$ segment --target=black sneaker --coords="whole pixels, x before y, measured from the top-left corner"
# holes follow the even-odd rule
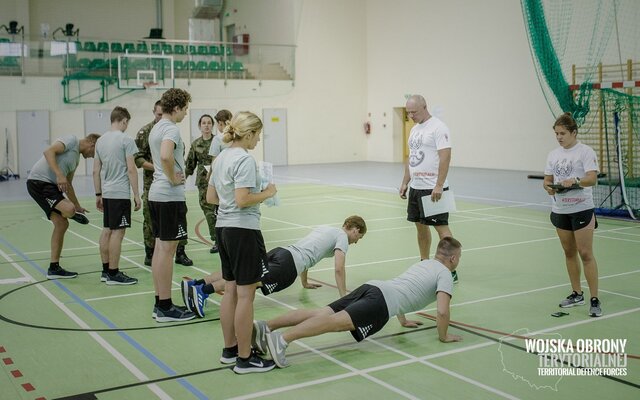
[[[182,253],[180,254],[176,254],[175,261],[175,263],[180,264],[184,266],[191,266],[193,265],[193,261],[185,254],[187,253]]]
[[[116,275],[112,276],[107,273],[107,277],[106,284],[109,285],[132,285],[137,283],[139,281],[135,278],[132,278],[123,273],[124,272],[119,271]]]
[[[147,266],[151,266],[152,264],[152,257],[146,256],[145,255],[144,261],[144,265]]]
[[[66,271],[66,270],[62,268],[54,269],[49,268],[47,272],[47,279],[65,279],[76,278],[79,274],[75,272]]]
[[[160,308],[157,309],[156,316],[156,322],[174,322],[187,321],[195,318],[195,314],[189,311],[184,307],[173,305],[170,309],[165,311]]]
[[[592,297],[590,300],[590,308],[589,315],[592,317],[599,317],[602,315],[601,304],[600,300],[596,297]]]
[[[238,347],[236,344],[235,346],[228,348],[223,348],[222,354],[219,360],[223,364],[232,364],[236,363],[238,354]]]
[[[157,315],[159,307],[154,305],[153,309],[152,314],[151,313],[153,319],[156,319],[157,317]]]
[[[101,276],[100,281],[102,282],[106,282],[107,280],[108,273],[104,271],[101,274]]]
[[[215,242],[211,248],[210,248],[209,252],[212,254],[217,253],[219,252],[219,248],[217,244]]]
[[[458,271],[452,271],[451,274],[453,279],[453,283],[456,284],[459,282],[459,278],[457,272]]]
[[[236,360],[236,366],[232,369],[235,373],[239,374],[258,373],[267,372],[271,370],[276,366],[274,361],[264,359],[256,354],[252,352],[250,358],[246,360],[242,360],[239,356]]]
[[[75,214],[71,219],[79,223],[84,225],[89,224],[89,220],[86,216],[86,215],[82,213],[76,212]]]

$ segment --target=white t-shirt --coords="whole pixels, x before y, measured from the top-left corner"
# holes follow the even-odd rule
[[[439,162],[438,150],[452,147],[450,135],[448,127],[440,120],[432,115],[429,119],[421,124],[416,124],[411,130],[408,143],[409,145],[409,170],[411,179],[409,187],[422,190],[429,189],[433,189],[437,183]],[[443,186],[448,188],[448,182],[446,179]]]
[[[401,313],[403,314],[420,310],[437,299],[437,292],[442,291],[452,296],[453,290],[453,279],[450,270],[437,260],[427,259],[412,265],[409,269],[399,276],[393,279],[385,281],[375,280],[368,281],[366,283],[380,288],[386,302],[389,314],[389,318]]]
[[[63,144],[65,148],[63,152],[56,155],[56,162],[64,176],[68,176],[70,173],[75,171],[78,165],[80,156],[79,149],[79,141],[73,134],[56,139]],[[36,180],[57,184],[57,178],[54,172],[49,166],[44,156],[42,156],[32,168],[27,179]]]
[[[242,208],[238,207],[235,198],[235,189],[242,188],[249,188],[250,193],[260,193],[261,177],[257,170],[257,165],[254,158],[244,149],[237,147],[231,147],[222,152],[214,161],[212,167],[213,171],[210,178],[209,185],[215,187],[219,200],[219,206],[216,227],[235,227],[256,230],[260,230],[260,204],[250,206]]]
[[[224,143],[222,140],[223,134],[219,132],[213,136],[212,142],[210,146],[208,154],[211,156],[216,157],[225,149],[229,147],[232,143]]]
[[[98,139],[95,149],[95,158],[100,160],[101,164],[101,186],[102,197],[108,199],[130,199],[130,184],[126,160],[128,156],[134,156],[138,151],[134,139],[120,131],[109,131],[104,134]]]
[[[340,250],[346,254],[348,250],[348,237],[344,230],[340,228],[325,226],[319,226],[306,236],[294,244],[284,248],[292,254],[298,275],[318,263],[321,259],[326,258],[333,257],[336,249]]]
[[[174,167],[175,172],[184,172],[185,168],[184,157],[184,143],[181,138],[179,130],[175,123],[167,119],[163,118],[153,126],[149,136],[149,145],[154,166],[153,182],[150,187],[148,200],[152,201],[161,202],[182,201],[186,201],[184,184],[174,186],[167,178],[163,170],[161,160],[161,145],[163,141],[168,140],[172,141],[174,145],[173,155],[175,160]]]
[[[578,142],[568,150],[560,146],[549,153],[544,173],[546,175],[552,175],[554,184],[557,184],[564,180],[577,177],[580,178],[584,177],[588,171],[593,171],[598,172],[598,163],[596,155],[593,149],[588,146]],[[559,214],[569,214],[587,210],[595,207],[591,187],[585,187],[587,188],[571,190],[561,193],[556,193],[553,200],[552,211]]]

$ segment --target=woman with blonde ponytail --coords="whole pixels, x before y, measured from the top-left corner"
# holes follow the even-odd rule
[[[224,129],[223,142],[231,145],[215,159],[212,165],[212,172],[207,194],[207,201],[219,205],[216,231],[222,268],[222,276],[226,282],[220,312],[220,318],[224,339],[224,346],[220,362],[227,364],[235,363],[234,372],[241,374],[257,372],[267,372],[275,367],[273,360],[266,360],[251,351],[251,338],[253,326],[253,304],[256,288],[260,284],[264,268],[268,263],[265,245],[260,229],[260,203],[276,194],[276,186],[271,184],[261,191],[261,180],[256,161],[248,152],[257,146],[263,126],[262,121],[252,112],[241,112],[236,114]],[[201,308],[199,298],[195,307]]]

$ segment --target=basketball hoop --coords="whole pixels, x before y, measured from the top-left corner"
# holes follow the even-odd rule
[[[150,81],[145,81],[147,82],[143,82],[142,84],[146,92],[149,93],[156,89],[158,85],[158,82]]]

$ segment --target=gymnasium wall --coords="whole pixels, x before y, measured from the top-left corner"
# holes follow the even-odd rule
[[[542,95],[529,50],[520,3],[513,0],[491,0],[475,1],[461,0],[439,1],[405,0],[392,3],[382,0],[369,0],[367,4],[367,112],[371,112],[372,131],[368,143],[368,159],[376,161],[400,161],[402,156],[402,132],[393,130],[393,107],[404,107],[406,94],[423,94],[433,115],[440,115],[450,128],[453,141],[452,165],[456,166],[521,170],[542,171],[548,151],[557,145],[551,126],[554,120]]]

